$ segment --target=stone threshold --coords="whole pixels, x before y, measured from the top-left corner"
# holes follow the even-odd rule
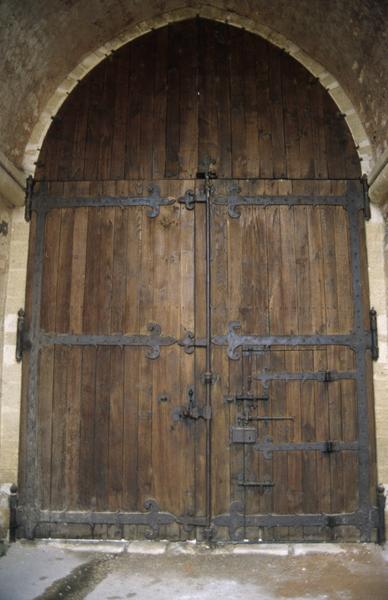
[[[99,552],[108,554],[161,555],[177,556],[182,555],[199,555],[203,554],[216,555],[252,555],[291,556],[302,556],[314,554],[339,554],[351,551],[356,553],[368,548],[378,548],[375,544],[348,543],[344,544],[328,543],[266,543],[254,544],[248,543],[236,544],[228,543],[211,546],[206,543],[193,541],[181,542],[171,542],[166,540],[156,541],[141,540],[135,541],[117,540],[57,539],[52,538],[31,541],[25,540],[18,541],[23,545],[33,547],[41,547],[50,546],[69,551],[82,552]]]

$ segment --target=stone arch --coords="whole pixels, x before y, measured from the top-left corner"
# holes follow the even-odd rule
[[[370,141],[363,125],[351,101],[340,83],[319,63],[295,44],[286,39],[283,35],[265,25],[261,24],[255,20],[228,10],[206,5],[201,5],[197,7],[186,7],[166,12],[134,24],[129,28],[84,57],[80,63],[65,78],[54,92],[41,113],[33,129],[24,151],[23,162],[24,171],[28,174],[33,174],[40,150],[42,144],[52,120],[70,93],[85,76],[98,64],[123,45],[153,30],[164,26],[170,23],[181,21],[199,16],[208,19],[227,23],[236,27],[240,27],[260,36],[282,49],[305,67],[313,76],[317,78],[329,93],[345,118],[355,143],[361,163],[361,171],[366,174],[370,172],[372,164],[372,157]]]

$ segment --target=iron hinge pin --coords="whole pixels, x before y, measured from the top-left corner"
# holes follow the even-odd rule
[[[325,453],[332,453],[336,451],[335,444],[336,443],[330,440],[325,442],[325,447],[323,451]]]
[[[376,310],[372,307],[370,311],[370,320],[371,342],[371,353],[373,361],[377,361],[379,357],[378,337],[377,320],[377,314]]]
[[[29,175],[26,180],[25,199],[25,219],[26,223],[31,221],[32,213],[32,202],[33,192],[35,181],[31,174]]]
[[[361,178],[361,182],[363,187],[364,209],[363,207],[364,212],[364,216],[366,220],[370,220],[371,216],[370,201],[369,192],[369,188],[368,179],[366,174],[364,174]]]
[[[31,348],[31,342],[28,338],[25,329],[25,312],[23,309],[19,309],[18,313],[17,324],[16,349],[15,356],[18,363],[22,361],[23,353]]]
[[[385,489],[383,484],[379,484],[377,487],[377,510],[378,514],[377,537],[377,541],[379,545],[384,545],[386,541],[385,514],[385,508],[386,502]]]
[[[203,375],[203,383],[206,384],[212,384],[213,382],[213,376],[212,372],[204,372]]]

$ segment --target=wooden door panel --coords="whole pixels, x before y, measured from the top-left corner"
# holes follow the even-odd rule
[[[242,207],[239,219],[230,219],[226,208],[216,206],[213,212],[213,298],[213,325],[215,334],[224,335],[230,321],[239,321],[243,333],[261,335],[302,335],[351,333],[353,326],[353,313],[348,224],[346,212],[342,207],[320,206],[269,206],[265,208],[252,206]],[[221,292],[224,287],[228,294]]]
[[[196,464],[196,454],[204,455],[204,449],[195,431],[199,426],[195,421],[181,422],[174,418],[177,409],[186,403],[185,391],[194,380],[194,357],[183,353],[178,347],[164,349],[159,359],[154,362],[145,356],[144,349],[109,347],[67,347],[55,345],[42,350],[40,361],[42,366],[39,387],[38,450],[40,470],[39,484],[42,507],[53,510],[67,510],[92,509],[101,511],[142,511],[147,498],[156,498],[162,507],[176,514],[204,514],[205,506],[196,502],[194,482],[201,488],[201,470]]]
[[[370,357],[367,271],[362,190],[358,157],[345,121],[322,86],[288,55],[247,31],[202,19],[192,19],[150,32],[120,49],[91,71],[63,105],[46,136],[37,166],[30,245],[26,323],[33,341],[24,366],[21,454],[21,510],[28,535],[83,535],[95,537],[152,536],[263,540],[332,539],[355,526],[362,539],[369,540],[376,524],[374,418]],[[242,443],[247,428],[255,441]],[[258,397],[253,403],[240,397]]]
[[[64,208],[50,210],[47,216],[43,270],[41,322],[42,329],[48,332],[80,334],[133,334],[146,329],[149,322],[160,322],[163,331],[178,337],[186,330],[193,330],[194,278],[193,264],[194,242],[194,214],[177,205],[162,207],[159,219],[150,219],[146,213],[150,210],[145,207],[123,208]],[[160,190],[173,198],[184,194],[185,189],[192,187],[191,182],[179,182],[179,186],[169,185],[170,190]]]

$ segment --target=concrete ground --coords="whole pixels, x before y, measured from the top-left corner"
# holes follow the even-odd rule
[[[136,600],[353,600],[388,600],[388,551],[373,545],[296,544],[286,545],[228,545],[211,549],[201,544],[156,542],[79,542],[42,541],[38,542],[19,542],[10,546],[6,555],[0,559],[0,600],[125,600],[129,598]]]

